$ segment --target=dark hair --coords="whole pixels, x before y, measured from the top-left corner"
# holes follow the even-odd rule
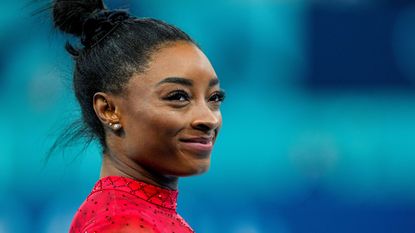
[[[137,73],[141,73],[145,71],[152,53],[166,43],[177,41],[186,41],[194,43],[188,35],[176,27],[159,20],[148,18],[138,18],[130,16],[126,11],[119,10],[111,11],[106,8],[102,0],[54,0],[53,5],[53,18],[55,26],[64,32],[80,37],[82,46],[77,48],[67,42],[66,48],[75,61],[73,80],[74,91],[81,108],[83,125],[77,128],[77,132],[70,134],[69,139],[65,133],[56,141],[62,140],[68,142],[76,137],[83,137],[91,140],[98,139],[104,150],[106,149],[105,134],[103,126],[94,112],[92,103],[93,95],[97,92],[108,92],[116,94],[120,94],[131,77]],[[55,142],[53,149],[57,146]]]

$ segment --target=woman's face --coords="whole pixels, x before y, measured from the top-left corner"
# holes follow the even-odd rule
[[[186,42],[175,42],[160,49],[153,54],[148,69],[145,73],[134,76],[129,82],[126,88],[126,94],[119,98],[119,115],[123,130],[119,147],[122,154],[143,167],[164,175],[183,176],[201,173],[207,170],[210,164],[211,151],[222,123],[220,106],[223,96],[215,71],[204,53],[193,44]]]

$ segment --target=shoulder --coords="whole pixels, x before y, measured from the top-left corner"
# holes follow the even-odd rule
[[[131,232],[138,233],[158,233],[156,226],[152,223],[154,222],[149,213],[148,203],[140,199],[130,198],[128,193],[120,192],[112,190],[99,191],[101,192],[92,193],[82,205],[75,216],[71,226],[71,233],[99,232],[102,233],[104,232],[108,233],[112,232],[123,233],[127,233]]]
[[[119,215],[105,216],[101,216],[97,218],[89,224],[85,226],[82,232],[87,232],[114,233],[160,233],[156,228],[156,226],[149,221],[144,219],[140,216],[128,214],[117,214]]]

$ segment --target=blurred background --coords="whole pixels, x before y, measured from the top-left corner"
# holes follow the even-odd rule
[[[163,19],[182,28],[198,42],[211,60],[228,95],[222,109],[224,124],[213,154],[210,172],[199,176],[181,179],[178,211],[198,233],[347,233],[351,232],[408,233],[415,231],[415,0],[222,0],[176,1],[146,0],[135,1],[107,0],[107,5],[113,8],[129,8],[136,15]],[[71,88],[73,62],[63,47],[66,40],[74,40],[52,29],[49,15],[30,16],[33,11],[43,7],[45,0],[29,4],[22,0],[1,0],[0,7],[0,233],[48,233],[67,232],[74,213],[90,191],[99,175],[100,151],[95,144],[82,151],[83,145],[79,144],[58,152],[46,165],[44,159],[49,148],[62,129],[80,115]]]

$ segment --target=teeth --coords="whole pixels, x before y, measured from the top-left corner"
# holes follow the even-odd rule
[[[183,140],[181,141],[195,143],[208,144],[212,141],[209,140]]]
[[[207,142],[205,141],[193,141],[196,143],[207,144]]]

